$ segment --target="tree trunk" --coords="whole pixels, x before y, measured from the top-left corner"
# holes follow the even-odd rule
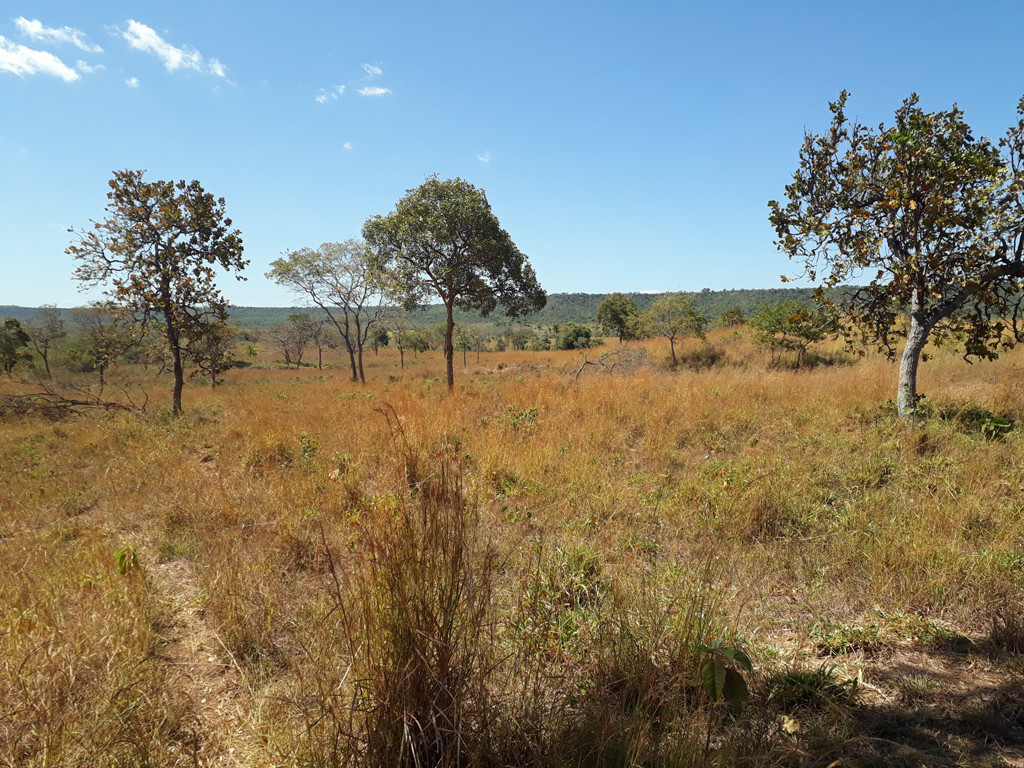
[[[322,347],[318,347],[318,370],[322,370]]]
[[[400,347],[400,368],[404,370],[404,349]]]
[[[454,356],[453,333],[454,328],[453,307],[453,300],[449,300],[445,304],[447,312],[446,328],[444,345],[444,350],[446,361],[447,383],[449,392],[454,389],[454,383],[453,360]]]
[[[673,368],[677,366],[677,359],[674,347],[674,337],[669,337]]]
[[[909,329],[907,339],[900,362],[898,386],[897,407],[899,416],[905,418],[914,418],[918,401],[916,382],[918,368],[922,351],[926,343],[931,328],[926,322],[918,306],[916,293],[912,300]]]
[[[358,349],[358,367],[359,379],[362,384],[365,384],[365,378],[363,364],[363,349],[361,344]]]
[[[175,339],[171,344],[171,348],[173,359],[173,370],[174,380],[172,400],[172,413],[176,416],[182,413],[183,368],[181,356],[181,350]]]
[[[210,372],[211,376],[211,390],[215,391],[217,383],[217,375],[218,371],[212,367]]]

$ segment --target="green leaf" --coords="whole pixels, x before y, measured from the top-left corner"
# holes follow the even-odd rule
[[[742,712],[746,707],[748,700],[748,690],[746,682],[741,674],[737,670],[729,669],[724,672],[724,679],[722,687],[722,696],[737,713]]]

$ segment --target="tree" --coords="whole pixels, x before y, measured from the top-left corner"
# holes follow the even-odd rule
[[[674,343],[677,338],[693,335],[704,340],[708,319],[694,306],[693,301],[679,293],[674,293],[655,300],[641,318],[641,325],[645,334],[653,336],[663,336],[669,340],[673,367],[678,364]]]
[[[720,317],[720,323],[722,327],[731,327],[746,324],[747,319],[743,311],[738,307],[733,307],[722,313]]]
[[[592,330],[588,327],[571,322],[567,322],[557,327],[553,348],[561,350],[566,350],[585,349],[591,346]]]
[[[78,330],[74,353],[81,370],[97,370],[99,377],[99,382],[101,389],[105,386],[105,375],[108,368],[116,362],[130,349],[138,345],[139,340],[130,318],[124,315],[123,311],[111,302],[93,302],[86,306],[72,309],[70,315],[71,322]]]
[[[53,346],[67,335],[62,316],[55,304],[43,304],[38,309],[32,320],[25,324],[24,328],[29,335],[32,345],[43,361],[47,377],[52,377],[49,364],[49,354]]]
[[[912,416],[917,402],[917,371],[926,342],[958,339],[967,357],[991,359],[1021,338],[1020,314],[1024,273],[1024,98],[1018,106],[1018,122],[999,143],[975,138],[959,107],[932,113],[922,111],[914,94],[896,111],[893,126],[873,128],[848,120],[845,110],[848,94],[844,91],[831,107],[833,123],[826,134],[805,136],[793,182],[786,187],[787,203],[769,202],[778,248],[802,265],[805,276],[821,283],[815,297],[833,314],[844,319],[846,338],[873,342],[893,360],[899,338],[906,338],[900,359],[897,403],[900,416]],[[861,287],[830,290],[866,278],[869,283]]]
[[[596,313],[596,320],[603,331],[619,336],[620,343],[637,337],[638,331],[639,313],[635,301],[631,296],[620,293],[612,293],[601,302]]]
[[[366,383],[363,368],[363,349],[371,331],[381,320],[385,308],[382,287],[369,267],[365,243],[355,238],[341,243],[324,243],[317,249],[307,248],[285,253],[283,257],[272,262],[267,277],[296,293],[305,295],[326,314],[344,342],[350,358],[352,380]]]
[[[24,349],[30,343],[30,337],[23,329],[20,322],[14,318],[6,318],[0,326],[0,363],[4,372],[10,374],[18,363],[31,361],[31,356]]]
[[[375,356],[377,355],[380,347],[387,347],[389,343],[389,333],[388,328],[383,325],[374,330],[371,335],[371,341],[374,351]]]
[[[174,384],[171,409],[176,416],[182,412],[181,400],[184,378],[184,360],[189,339],[200,338],[209,326],[226,323],[228,303],[215,285],[215,268],[239,272],[249,263],[242,258],[242,243],[239,231],[230,229],[232,222],[225,214],[225,201],[206,192],[198,182],[143,181],[144,171],[115,171],[108,194],[107,219],[77,233],[77,240],[66,251],[80,262],[74,276],[86,286],[109,285],[107,295],[125,315],[132,315],[142,323],[158,321],[173,359]]]
[[[448,389],[454,388],[453,347],[454,307],[486,316],[500,304],[510,318],[543,308],[547,299],[527,259],[500,225],[483,191],[460,179],[442,181],[434,174],[418,188],[408,191],[387,216],[374,216],[364,224],[362,233],[369,246],[371,265],[384,275],[407,309],[419,306],[431,293],[441,299],[446,311],[445,350]]]
[[[203,374],[210,377],[211,389],[215,389],[222,380],[218,378],[219,374],[231,366],[233,361],[233,348],[239,336],[239,329],[225,324],[210,324],[203,327],[199,337],[191,340],[189,347],[189,357],[198,369],[193,375]]]
[[[756,346],[770,349],[772,364],[780,363],[782,353],[786,351],[795,352],[797,356],[796,366],[801,365],[810,345],[825,338],[836,327],[827,314],[817,309],[809,308],[797,299],[789,299],[779,302],[763,302],[750,318],[749,324],[755,331],[752,341]]]

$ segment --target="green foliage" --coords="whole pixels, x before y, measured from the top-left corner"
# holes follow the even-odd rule
[[[753,665],[746,653],[739,649],[725,646],[719,639],[707,645],[698,645],[698,650],[709,657],[701,663],[700,670],[702,684],[712,701],[724,701],[737,713],[741,713],[748,703],[748,688],[743,673],[751,674]]]
[[[807,278],[822,281],[816,298],[833,314],[844,317],[847,337],[873,343],[894,358],[897,339],[907,336],[900,372],[898,404],[900,414],[915,406],[917,363],[927,340],[960,339],[966,355],[994,359],[1001,349],[1022,337],[1021,315],[1024,269],[1024,98],[1018,106],[1019,121],[999,143],[975,138],[959,107],[928,113],[920,108],[914,93],[896,111],[892,125],[872,128],[846,118],[846,91],[831,106],[832,124],[824,135],[806,134],[793,182],[786,187],[787,203],[769,202],[778,248],[802,265]],[[866,277],[870,283],[828,299],[823,291]]]
[[[475,310],[485,317],[500,304],[510,317],[541,309],[547,300],[533,269],[494,215],[483,191],[460,179],[442,181],[435,175],[428,178],[420,187],[408,191],[387,216],[374,216],[364,224],[363,233],[369,248],[369,263],[408,310],[420,305],[431,294],[440,298],[447,311],[445,349],[449,390],[454,386],[452,332],[455,308]]]
[[[787,669],[770,675],[763,682],[768,701],[788,714],[800,710],[818,710],[850,701],[857,695],[858,685],[855,679],[841,679],[834,665],[823,664],[816,669],[798,668]]]
[[[742,310],[738,307],[732,307],[721,314],[719,321],[722,327],[731,327],[746,324],[747,320],[746,316]]]
[[[137,553],[133,545],[129,544],[125,544],[117,549],[114,554],[115,564],[118,572],[124,575],[137,570],[141,567]]]
[[[31,362],[31,357],[25,349],[30,341],[29,335],[24,331],[20,322],[13,318],[6,318],[0,326],[0,364],[5,373],[11,373],[16,365],[22,362]]]
[[[749,320],[750,327],[754,329],[753,344],[770,350],[773,364],[780,362],[783,352],[796,352],[796,366],[801,365],[810,345],[825,338],[835,327],[834,323],[822,309],[810,308],[801,302],[794,300],[789,300],[778,303],[766,303],[761,305]]]
[[[592,333],[590,328],[570,322],[560,325],[554,341],[554,348],[561,350],[585,349],[591,347],[591,337]]]
[[[533,426],[539,413],[538,409],[535,407],[524,408],[520,409],[518,405],[514,403],[507,406],[505,410],[505,421],[512,429],[516,430],[525,429]]]
[[[184,372],[183,359],[189,339],[201,337],[209,326],[227,322],[227,303],[214,283],[217,269],[240,271],[249,263],[243,259],[240,232],[230,229],[232,222],[225,214],[223,198],[215,199],[197,182],[144,182],[143,171],[117,171],[109,184],[107,219],[77,233],[77,240],[66,251],[79,262],[74,278],[88,285],[108,285],[107,295],[124,315],[160,323],[173,359],[174,381],[172,411],[180,414]]]
[[[704,340],[708,321],[707,317],[696,308],[692,300],[680,293],[667,295],[654,301],[646,312],[641,317],[640,321],[645,335],[665,337],[669,340],[673,367],[678,364],[675,348],[675,339],[687,336],[696,336]]]
[[[633,297],[620,293],[613,293],[601,302],[596,311],[596,321],[604,332],[619,336],[620,343],[632,338],[636,338],[639,332],[639,312]]]

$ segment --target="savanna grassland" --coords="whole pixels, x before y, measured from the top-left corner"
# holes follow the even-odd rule
[[[827,353],[822,365],[772,369],[742,331],[714,331],[707,346],[688,340],[678,370],[664,367],[667,343],[646,342],[646,360],[611,372],[589,366],[577,380],[580,352],[487,353],[456,368],[456,390],[446,392],[441,353],[422,354],[400,370],[394,350],[367,356],[367,386],[352,384],[338,359],[325,370],[268,367],[230,371],[216,391],[196,382],[185,391],[185,415],[172,419],[162,383],[140,369],[113,370],[144,411],[85,411],[58,419],[9,411],[0,420],[0,764],[23,766],[339,766],[343,765],[618,766],[1024,765],[1024,430],[1005,425],[1024,418],[1023,353],[971,366],[944,350],[922,367],[920,387],[929,397],[928,416],[916,425],[894,417],[895,367],[880,358]],[[34,382],[9,378],[2,391],[29,392]]]

